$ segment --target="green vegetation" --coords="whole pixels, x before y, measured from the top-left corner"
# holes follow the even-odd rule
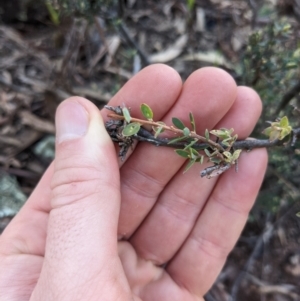
[[[51,6],[60,16],[72,16],[70,15],[89,17],[96,15],[103,12],[108,12],[111,8],[116,6],[117,1],[113,0],[46,0],[47,6]]]
[[[266,121],[275,119],[283,115],[289,115],[290,123],[294,126],[299,126],[299,115],[298,110],[294,108],[299,105],[297,96],[300,91],[299,77],[300,67],[300,46],[294,27],[284,21],[271,23],[263,29],[255,32],[249,37],[248,45],[243,55],[242,61],[243,65],[243,78],[241,83],[254,88],[258,93],[263,101],[263,114],[254,132],[253,136],[258,137],[266,125]],[[300,147],[297,141],[294,148],[273,148],[269,150],[269,169],[259,199],[258,206],[266,207],[269,210],[276,211],[280,203],[285,202],[293,202],[300,196],[296,187],[300,175],[299,162],[300,157],[295,149]],[[286,126],[282,132],[275,129],[280,124],[277,122],[270,122],[272,125],[263,132],[275,138],[279,138],[281,132],[283,136],[290,131],[290,124],[285,124]],[[281,118],[281,123],[285,123],[285,118]]]

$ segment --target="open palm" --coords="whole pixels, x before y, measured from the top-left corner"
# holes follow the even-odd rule
[[[56,158],[23,208],[6,229],[0,239],[0,300],[135,300],[152,301],[201,300],[216,279],[229,253],[238,239],[257,194],[265,172],[267,157],[265,150],[257,150],[241,155],[238,174],[232,169],[217,178],[209,179],[199,177],[200,166],[194,166],[183,175],[185,160],[177,156],[171,148],[157,147],[140,142],[124,162],[118,163],[113,146],[106,133],[96,107],[85,99],[73,98],[64,102],[58,110],[56,122],[67,118],[65,111],[68,106],[70,118],[81,118],[72,108],[73,103],[83,105],[89,116],[89,131],[85,136],[58,143]],[[246,138],[251,132],[260,114],[261,104],[258,95],[248,87],[238,87],[227,73],[217,68],[205,68],[195,71],[183,85],[180,76],[172,69],[164,65],[153,65],[144,69],[129,81],[110,102],[111,107],[124,104],[131,109],[131,115],[142,117],[138,107],[145,102],[152,108],[156,119],[169,124],[174,116],[188,123],[188,113],[193,112],[198,132],[203,133],[206,128],[233,127],[240,138]],[[104,109],[101,114],[105,121],[108,112]]]

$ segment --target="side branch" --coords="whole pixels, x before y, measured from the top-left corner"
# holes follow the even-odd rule
[[[177,134],[183,134],[183,131],[172,126],[163,125],[163,126],[153,121],[139,119],[135,118],[131,118],[130,121],[132,122],[136,122],[140,123],[144,125],[158,126],[162,126],[165,130],[171,131]],[[224,150],[222,145],[217,143],[216,142],[206,138],[199,135],[192,131],[189,135],[190,138],[195,138],[218,149],[223,150]],[[108,114],[108,117],[119,120],[124,120],[124,116],[121,116],[117,114]],[[137,139],[138,139],[138,137],[134,135],[133,137]],[[168,144],[169,143],[171,139],[167,139]],[[172,145],[176,145],[173,142]]]
[[[249,151],[256,148],[267,148],[277,146],[283,146],[286,142],[277,139],[273,141],[266,139],[256,139],[251,137],[244,140],[239,140],[233,143],[233,149],[240,149],[244,150]],[[143,142],[147,142],[156,146],[164,146],[174,148],[184,148],[187,146],[187,142],[177,142],[170,144],[169,143],[171,139],[165,138],[158,138],[160,137],[155,138],[149,131],[142,127],[141,127],[138,133],[133,136],[133,139]],[[209,143],[196,143],[192,146],[196,149],[200,150],[209,147]],[[295,135],[298,139],[300,135],[300,128],[293,130],[293,135]]]
[[[141,127],[137,134],[133,135],[132,138],[138,141],[147,142],[156,146],[164,146],[174,148],[185,148],[188,143],[183,141],[176,142],[170,143],[172,139],[166,138],[155,137],[152,133],[145,128]],[[234,149],[238,149],[245,150],[249,151],[256,148],[268,148],[276,146],[282,146],[288,144],[286,140],[282,140],[276,139],[272,141],[268,139],[258,139],[249,137],[244,140],[239,140],[234,142],[232,146]],[[201,143],[196,143],[192,146],[196,149],[200,150],[212,146],[222,149],[226,148],[226,146],[211,140],[207,142],[205,138],[194,133],[191,133],[191,138],[196,138],[203,142]],[[300,128],[292,129],[292,139],[289,141],[292,147],[295,142],[300,136]],[[146,125],[157,126],[157,122],[151,121],[143,120],[135,118],[131,118],[131,122],[140,122]],[[171,126],[165,126],[166,129],[178,134],[182,134],[182,130],[177,129]],[[124,120],[124,117],[117,114],[108,114],[108,117],[118,120]],[[113,140],[117,141],[118,139],[115,134],[110,131],[108,131]]]
[[[234,129],[229,129],[223,128],[215,130],[205,130],[204,136],[198,134],[196,131],[195,119],[192,113],[189,114],[190,126],[187,127],[180,119],[173,117],[172,120],[173,125],[169,126],[161,121],[153,121],[153,113],[150,107],[145,104],[141,104],[141,111],[146,120],[133,117],[130,116],[130,108],[105,106],[105,108],[113,112],[108,114],[111,119],[106,122],[106,128],[108,133],[113,141],[118,143],[119,147],[119,155],[123,161],[128,151],[132,146],[135,140],[152,144],[156,146],[165,146],[175,148],[176,153],[188,161],[184,173],[194,164],[198,163],[202,164],[205,160],[214,164],[201,171],[200,175],[209,178],[218,176],[234,165],[237,172],[238,166],[238,160],[240,155],[243,150],[249,151],[256,148],[265,148],[277,146],[293,146],[300,135],[300,128],[296,129],[292,129],[286,116],[271,123],[269,127],[265,129],[263,133],[269,137],[269,139],[260,139],[248,138],[244,140],[238,140],[237,134],[234,134]],[[172,133],[171,137],[162,137],[160,134],[167,130]]]

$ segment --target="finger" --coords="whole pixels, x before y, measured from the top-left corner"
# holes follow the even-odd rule
[[[41,300],[43,296],[55,297],[56,301],[64,298],[67,291],[69,300],[78,300],[78,296],[84,295],[86,299],[94,300],[112,288],[98,287],[102,280],[114,279],[117,285],[119,281],[125,282],[118,256],[116,235],[120,202],[119,177],[119,170],[112,142],[106,131],[99,111],[93,104],[83,98],[75,97],[64,102],[58,107],[56,117],[56,155],[54,163],[54,172],[51,184],[52,195],[51,200],[51,211],[49,216],[44,264],[39,279],[32,296],[31,300]],[[126,286],[116,286],[121,289],[117,292],[123,297]]]
[[[178,73],[171,67],[161,64],[155,64],[147,67],[142,70],[124,85],[120,91],[111,99],[108,105],[113,106],[123,106],[124,105],[129,108],[132,116],[143,119],[140,109],[140,105],[144,103],[148,104],[154,112],[154,118],[159,121],[163,115],[169,110],[180,93],[182,86],[182,82]],[[129,158],[137,143],[134,143],[133,147],[128,150],[124,161],[118,162],[121,167],[128,158]],[[111,112],[106,109],[102,109],[102,116],[105,121],[109,119],[107,115]],[[116,147],[117,154],[120,148]]]
[[[251,133],[257,121],[261,114],[262,108],[262,103],[260,98],[258,94],[252,89],[248,87],[243,86],[239,86],[237,92],[237,98],[234,104],[229,111],[220,122],[216,127],[217,128],[225,127],[226,128],[234,128],[235,133],[239,134],[238,139],[244,139],[248,137]],[[244,119],[249,119],[253,122],[246,123]]]
[[[204,167],[200,165],[196,165],[186,173],[183,173],[183,169],[178,172],[160,196],[156,205],[152,211],[134,235],[131,241],[137,250],[140,256],[148,260],[151,260],[160,265],[170,260],[184,242],[192,229],[210,194],[218,178],[210,179],[200,178],[199,173]],[[238,87],[236,100],[228,112],[215,128],[225,127],[237,129],[235,133],[237,133],[241,139],[248,137],[257,121],[261,112],[261,102],[257,94],[251,89],[242,87]],[[247,114],[247,118],[240,118],[244,113]],[[176,232],[176,236],[171,234]]]
[[[205,294],[212,285],[222,268],[229,253],[234,246],[246,222],[250,210],[255,200],[265,173],[267,161],[267,155],[265,149],[259,149],[251,152],[242,154],[239,165],[239,172],[237,173],[232,169],[220,177],[218,184],[212,193],[207,204],[204,209],[193,230],[181,249],[168,266],[167,270],[175,281],[195,294],[201,296]]]
[[[142,119],[142,115],[140,109],[140,105],[144,103],[148,104],[154,112],[154,118],[159,119],[169,110],[180,93],[182,86],[182,82],[178,73],[172,68],[166,65],[160,64],[155,64],[147,67],[142,70],[127,82],[113,98],[109,101],[108,105],[113,106],[123,106],[130,107],[131,111],[131,115]],[[104,108],[101,112],[105,121],[110,118],[106,116],[110,111]]]
[[[121,184],[122,200],[118,232],[120,236],[128,238],[139,226],[143,220],[153,207],[158,197],[168,183],[181,167],[184,161],[175,154],[173,149],[165,147],[156,147],[151,145],[145,144],[139,144],[132,157],[125,163],[121,170]],[[207,128],[211,128],[224,116],[231,106],[236,96],[236,86],[231,76],[222,70],[215,68],[203,68],[193,73],[184,84],[182,92],[179,98],[174,103],[172,108],[161,120],[170,125],[172,117],[177,117],[187,124],[189,123],[189,112],[193,112],[196,122],[198,132],[202,133]]]
[[[200,216],[192,232],[179,252],[169,265],[168,269],[175,281],[189,287],[192,292],[200,295],[205,294],[215,280],[225,262],[227,256],[236,242],[243,228],[248,216],[249,211],[253,205],[265,172],[267,161],[267,156],[265,150],[256,150],[248,154],[242,154],[239,164],[239,172],[235,173],[233,169],[221,176],[218,182]],[[236,119],[240,131],[246,129],[242,111],[249,119],[253,105],[253,100],[258,99],[257,94],[251,89],[244,87],[239,87],[238,96],[241,92],[244,96],[244,103],[248,103],[248,108],[244,107],[234,106],[217,127],[222,126],[231,127],[234,114],[238,114]],[[191,278],[189,272],[197,276],[193,279]],[[190,256],[195,259],[192,263],[189,259]],[[195,281],[195,279],[201,279],[202,281]]]

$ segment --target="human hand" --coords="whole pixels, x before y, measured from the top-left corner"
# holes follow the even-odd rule
[[[177,301],[203,300],[203,296],[212,285],[221,270],[228,254],[238,239],[257,194],[263,178],[267,161],[266,150],[260,149],[242,154],[239,163],[239,172],[235,173],[233,168],[219,177],[208,180],[199,176],[199,166],[193,166],[186,174],[182,173],[185,164],[184,159],[177,156],[172,149],[139,143],[125,162],[118,164],[113,144],[105,130],[101,116],[106,119],[107,110],[100,113],[94,105],[85,99],[75,97],[63,102],[58,109],[56,119],[57,134],[56,157],[25,205],[8,226],[0,238],[0,300],[36,301],[67,300]],[[180,76],[172,69],[163,65],[153,65],[146,68],[129,81],[109,103],[113,106],[125,104],[132,109],[132,116],[139,116],[139,105],[146,102],[153,110],[156,119],[170,124],[171,118],[176,117],[188,122],[188,112],[194,113],[198,132],[203,132],[206,128],[233,127],[240,138],[246,138],[251,132],[261,112],[261,104],[258,95],[249,88],[236,86],[232,78],[222,70],[214,68],[203,68],[193,73],[182,86]]]

